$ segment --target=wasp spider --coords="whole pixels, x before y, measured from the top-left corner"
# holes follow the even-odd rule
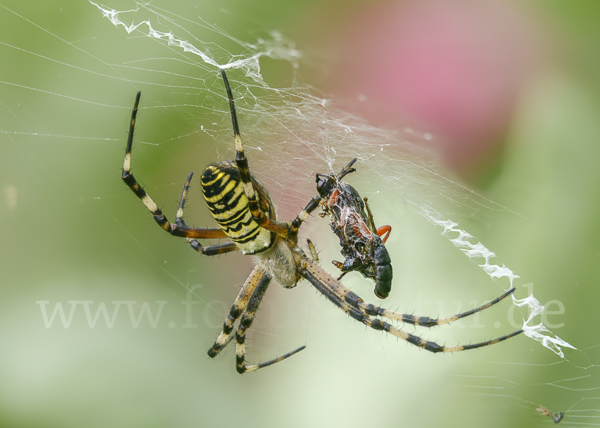
[[[235,159],[209,165],[204,171],[200,181],[207,207],[218,224],[219,228],[199,228],[187,226],[183,220],[183,208],[193,174],[189,174],[183,190],[174,224],[169,221],[153,200],[138,183],[131,172],[131,154],[136,119],[141,92],[137,93],[131,117],[122,175],[122,179],[151,212],[159,226],[173,236],[186,238],[194,249],[201,254],[211,256],[236,251],[253,256],[256,262],[255,266],[239,292],[223,325],[223,329],[208,352],[209,357],[215,357],[235,336],[236,346],[236,368],[239,373],[250,372],[286,359],[306,347],[302,346],[280,357],[258,364],[247,364],[245,357],[245,336],[253,321],[259,306],[272,279],[286,288],[293,288],[300,279],[306,279],[331,302],[353,318],[376,330],[382,330],[415,345],[432,352],[455,352],[494,344],[519,334],[521,330],[492,340],[463,346],[443,346],[406,332],[380,318],[427,327],[448,323],[475,313],[492,306],[512,293],[512,289],[487,304],[463,313],[445,318],[435,319],[404,314],[385,309],[366,302],[335,279],[319,266],[314,249],[309,241],[312,259],[297,245],[299,228],[303,222],[322,202],[321,196],[314,197],[292,222],[277,221],[275,208],[266,190],[250,173],[239,130],[233,96],[225,71],[221,70],[229,103],[233,127],[236,155]],[[206,246],[200,244],[197,239],[214,239],[229,238],[227,242]]]

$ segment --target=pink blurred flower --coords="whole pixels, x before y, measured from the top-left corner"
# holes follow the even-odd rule
[[[402,2],[384,2],[372,4],[349,22],[340,49],[340,59],[336,65],[334,88],[336,96],[364,100],[358,112],[376,125],[400,129],[408,125],[436,135],[436,147],[447,164],[457,169],[466,168],[488,155],[507,127],[521,89],[526,82],[534,61],[535,44],[532,29],[522,13],[508,1],[484,0],[410,0]]]

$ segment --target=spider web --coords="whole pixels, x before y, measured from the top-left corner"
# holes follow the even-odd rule
[[[169,368],[160,376],[150,376],[144,389],[174,391],[176,381],[183,385],[167,412],[160,392],[130,401],[131,407],[186,425],[198,420],[222,420],[218,406],[231,398],[229,389],[235,384],[237,401],[261,384],[284,386],[295,380],[295,400],[313,409],[323,423],[332,418],[326,391],[315,395],[306,379],[296,379],[307,367],[316,382],[326,378],[338,395],[333,403],[351,402],[362,419],[374,420],[368,393],[352,399],[343,389],[371,390],[387,410],[375,418],[381,422],[455,421],[457,425],[476,417],[525,424],[549,422],[535,411],[542,406],[552,412],[567,411],[563,424],[600,425],[597,389],[600,345],[576,348],[550,331],[549,315],[533,293],[532,279],[520,276],[505,265],[519,264],[502,243],[498,258],[494,252],[495,232],[506,224],[519,226],[500,235],[515,241],[532,220],[461,185],[429,161],[419,144],[435,137],[415,130],[391,131],[376,128],[334,106],[327,95],[302,83],[303,52],[284,33],[272,30],[246,33],[232,27],[230,17],[245,22],[233,8],[205,10],[201,7],[154,3],[101,4],[94,2],[50,8],[52,20],[45,19],[46,10],[26,9],[2,2],[0,12],[13,29],[1,33],[0,46],[20,67],[2,67],[4,118],[0,126],[11,160],[3,186],[7,213],[26,207],[40,215],[39,197],[57,231],[48,230],[48,247],[26,228],[26,238],[35,244],[34,255],[47,261],[42,270],[8,277],[27,286],[27,292],[8,294],[16,309],[5,311],[4,325],[23,325],[18,334],[27,338],[26,360],[6,351],[3,374],[13,394],[2,393],[3,419],[22,420],[27,397],[34,387],[43,391],[55,382],[60,360],[83,366],[103,354],[119,360],[122,348],[143,366],[101,365],[88,379],[92,385],[101,384],[106,372],[111,383],[93,393],[86,389],[75,405],[87,419],[94,396],[123,387],[125,393],[138,390],[117,382],[119,370],[143,371],[156,364]],[[226,68],[231,83],[251,171],[271,193],[281,219],[292,219],[315,193],[314,174],[337,172],[355,156],[357,171],[346,178],[371,203],[377,225],[391,224],[394,229],[387,245],[395,268],[394,289],[382,306],[423,315],[449,315],[488,301],[515,285],[513,301],[444,328],[423,332],[424,337],[443,343],[476,342],[524,328],[526,335],[554,353],[523,338],[509,340],[492,353],[461,353],[451,357],[432,356],[355,325],[303,283],[291,298],[273,283],[249,342],[251,357],[269,359],[307,341],[306,366],[294,367],[293,358],[254,377],[234,378],[232,349],[217,358],[229,370],[214,370],[204,359],[202,347],[214,340],[234,295],[250,268],[249,260],[234,256],[202,261],[178,241],[165,239],[122,184],[117,182],[129,116],[136,90],[143,90],[132,165],[136,176],[172,221],[178,196],[188,171],[199,173],[207,163],[234,157],[230,117],[218,68]],[[108,326],[100,333],[76,313],[70,328],[40,328],[40,303],[77,301],[112,302],[116,301],[155,302],[168,300],[162,318],[181,319],[181,301],[190,296],[196,301],[193,332],[172,327],[138,329],[131,336]],[[303,237],[311,237],[320,251],[321,264],[336,275],[328,260],[340,259],[335,237],[317,215],[303,227]],[[47,406],[35,399],[39,419],[49,415],[63,425],[76,424],[76,416],[57,416],[48,406],[60,408],[74,397],[64,392]],[[211,220],[199,197],[186,206],[188,223],[209,227]],[[274,421],[285,417],[286,402],[280,414],[256,400],[243,409],[251,425],[261,425],[260,412],[274,411]],[[349,274],[344,282],[371,302],[372,284]],[[167,340],[173,351],[150,356],[153,340]],[[201,406],[209,415],[189,411],[189,397],[205,401]],[[418,414],[397,410],[397,387],[415,394],[400,394],[401,408],[416,408]],[[32,214],[21,215],[14,224],[40,224]],[[35,356],[40,349],[51,349],[43,365]],[[5,257],[8,271],[19,256],[18,251]],[[82,339],[92,332],[105,349]],[[71,379],[58,384],[61,392],[78,383]],[[68,357],[54,347],[60,341],[67,343]],[[283,70],[284,80],[269,74],[270,67]],[[9,232],[9,243],[21,239],[16,230]],[[59,269],[66,261],[76,261],[70,270]],[[84,340],[84,352],[71,343]],[[564,325],[555,314],[551,325]],[[127,320],[122,311],[115,324]],[[353,418],[339,416],[352,427]],[[120,287],[130,282],[131,294]],[[77,21],[66,14],[79,12]],[[413,365],[417,374],[405,373]]]

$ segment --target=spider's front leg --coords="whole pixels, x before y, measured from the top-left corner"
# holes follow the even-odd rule
[[[257,370],[274,364],[288,358],[306,348],[306,346],[302,346],[290,352],[270,360],[257,364],[247,365],[245,358],[245,342],[246,332],[250,327],[255,317],[261,302],[266,292],[269,283],[267,282],[262,286],[258,286],[251,297],[246,310],[242,316],[236,335],[236,370],[241,374]]]
[[[314,287],[339,308],[356,320],[376,330],[382,330],[426,350],[434,353],[443,352],[457,352],[491,345],[506,340],[523,332],[523,330],[519,330],[504,336],[478,343],[466,345],[448,346],[440,345],[434,342],[424,340],[417,336],[406,332],[374,316],[386,317],[395,313],[373,305],[367,304],[358,296],[328,274],[314,262],[304,256],[299,259],[298,263],[301,276],[308,280]],[[515,291],[511,289],[502,296],[487,304],[468,312],[452,317],[448,317],[447,320],[456,319],[470,315],[493,305]],[[425,325],[413,321],[416,317],[401,320],[418,325]],[[438,322],[433,325],[438,325],[443,322]]]
[[[224,322],[222,331],[219,335],[212,347],[208,351],[208,355],[212,358],[216,357],[221,350],[230,342],[233,336],[231,336],[236,322],[245,311],[249,301],[257,288],[264,288],[266,290],[272,278],[263,270],[256,265],[248,278],[247,278],[233,304],[227,317]]]
[[[405,323],[428,328],[445,324],[461,319],[482,311],[498,303],[515,292],[515,288],[511,288],[503,294],[489,302],[478,307],[455,315],[441,318],[432,318],[425,316],[417,316],[410,314],[404,314],[367,303],[357,296],[355,300],[358,308],[366,314],[379,316],[388,319],[400,321]]]
[[[222,330],[212,347],[208,350],[208,355],[213,359],[234,337],[232,334],[237,320],[242,317],[235,333],[236,345],[236,369],[241,374],[263,368],[281,361],[304,349],[305,345],[274,359],[259,364],[247,365],[245,358],[245,342],[246,332],[253,323],[256,313],[272,279],[271,276],[257,265],[247,279],[235,300],[225,321]]]

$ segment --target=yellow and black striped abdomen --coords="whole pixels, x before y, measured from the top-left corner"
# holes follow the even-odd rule
[[[228,237],[246,254],[256,254],[271,248],[275,241],[275,235],[255,222],[252,216],[237,167],[230,160],[221,163],[209,165],[205,170],[201,178],[201,183],[205,201],[212,215]],[[255,187],[260,185],[253,180]]]

